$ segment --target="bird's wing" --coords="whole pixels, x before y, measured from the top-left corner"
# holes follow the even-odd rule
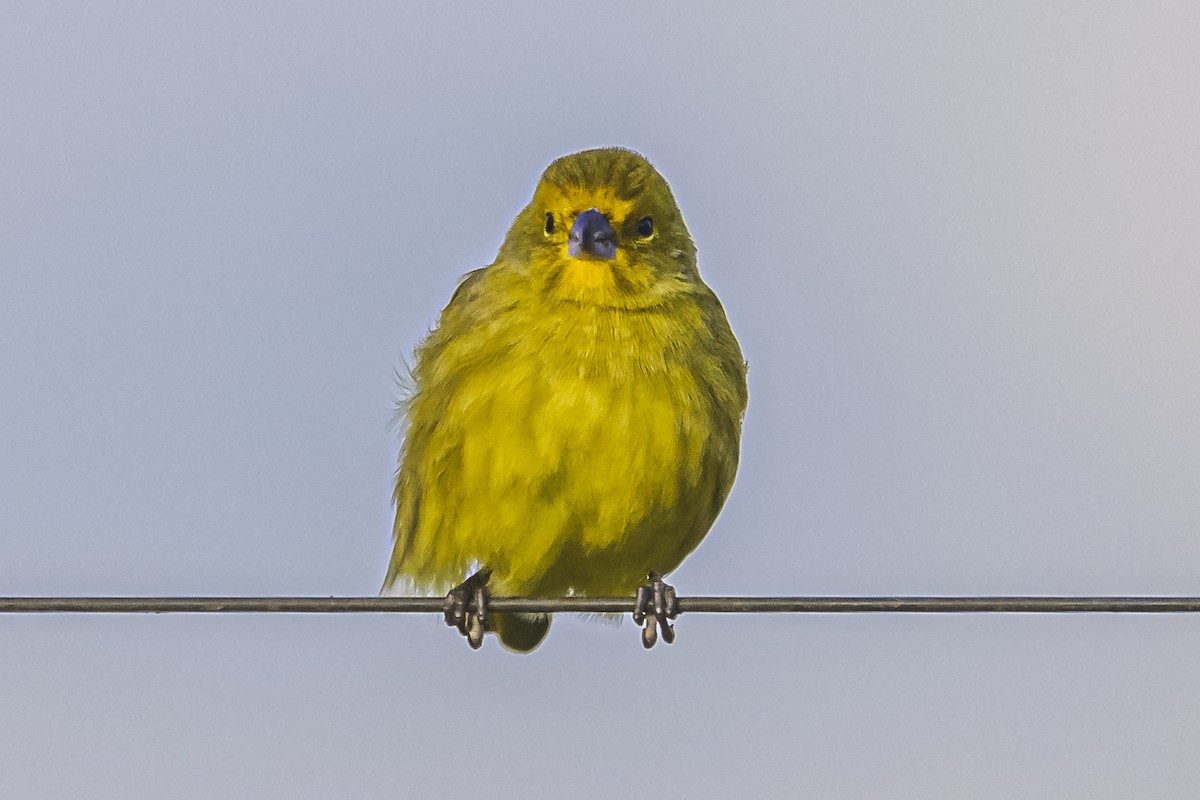
[[[420,520],[422,486],[419,472],[412,464],[402,463],[398,471],[394,497],[397,512],[393,529],[394,547],[384,585],[386,591],[398,578]],[[447,317],[468,311],[479,297],[483,278],[488,268],[484,267],[470,271],[463,278],[442,313],[438,328],[443,325]],[[400,409],[404,419],[402,452],[406,463],[412,453],[423,450],[423,437],[430,432],[411,426],[409,410],[422,388],[414,369],[406,389],[407,396],[400,400]],[[424,349],[439,346],[436,327],[418,349],[418,361]]]

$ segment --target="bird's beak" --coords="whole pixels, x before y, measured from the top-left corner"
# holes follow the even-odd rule
[[[616,255],[617,235],[606,216],[594,208],[579,214],[575,219],[568,236],[568,252],[571,257],[582,258],[613,259]]]

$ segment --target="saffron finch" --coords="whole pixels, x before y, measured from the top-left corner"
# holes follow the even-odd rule
[[[631,594],[651,576],[669,573],[697,546],[717,517],[735,479],[747,392],[745,361],[718,299],[698,275],[695,247],[667,181],[641,155],[625,149],[603,148],[563,156],[546,168],[530,202],[515,218],[493,264],[465,275],[434,329],[415,351],[410,396],[402,403],[407,425],[395,490],[394,549],[384,586],[444,592],[477,569],[474,579],[463,584],[483,605],[484,593],[536,597],[568,595],[618,596]],[[477,648],[485,630],[495,632],[508,649],[527,653],[543,641],[550,616],[488,612],[470,642]]]

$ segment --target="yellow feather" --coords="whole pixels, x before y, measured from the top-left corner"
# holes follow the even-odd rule
[[[698,544],[715,519],[735,478],[746,395],[745,363],[720,304],[696,272],[695,249],[666,181],[641,157],[627,150],[601,149],[566,156],[548,167],[529,206],[517,216],[494,264],[468,275],[415,355],[414,386],[406,408],[408,423],[396,488],[395,547],[386,580],[429,591],[446,591],[479,565],[492,571],[489,586],[497,594],[548,596],[564,594],[628,595],[652,572],[669,573]],[[614,258],[571,257],[566,238],[574,217],[591,208],[603,213],[617,235]],[[515,649],[533,649],[545,633],[546,619],[511,618],[494,623],[504,643]],[[654,233],[642,237],[636,225],[649,216]]]

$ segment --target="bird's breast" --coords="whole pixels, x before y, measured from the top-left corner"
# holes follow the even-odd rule
[[[589,591],[613,591],[625,585],[588,583],[594,564],[605,563],[619,580],[642,580],[648,565],[665,572],[689,551],[712,522],[736,470],[739,408],[720,403],[720,381],[730,378],[721,368],[713,335],[693,308],[675,309],[668,314],[622,313],[575,307],[492,319],[470,348],[447,346],[437,360],[423,363],[423,384],[410,409],[413,428],[421,433],[406,458],[405,469],[419,469],[423,484],[420,500],[420,528],[409,551],[416,554],[435,553],[448,572],[471,562],[488,564],[509,591],[560,590],[567,586]],[[412,570],[426,569],[414,559]]]
[[[517,488],[544,501],[569,503],[576,512],[595,515],[601,507],[616,515],[675,505],[687,484],[712,429],[711,402],[689,352],[702,337],[687,337],[681,327],[686,318],[663,320],[649,314],[609,314],[597,312],[546,316],[529,326],[517,344],[459,383],[454,416],[467,422],[461,440],[467,485],[486,485],[496,492]],[[619,520],[596,520],[612,526]]]

